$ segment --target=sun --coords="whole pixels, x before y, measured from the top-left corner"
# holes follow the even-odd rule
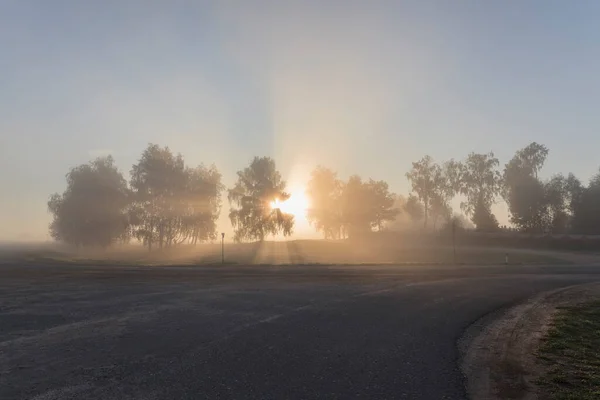
[[[270,204],[272,209],[279,209],[284,213],[291,214],[298,218],[305,217],[308,209],[308,200],[306,196],[303,191],[297,191],[291,193],[290,197],[286,201],[281,201],[277,199]]]

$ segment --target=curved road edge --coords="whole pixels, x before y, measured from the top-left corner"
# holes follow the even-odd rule
[[[536,361],[536,352],[541,339],[545,335],[558,307],[579,304],[600,296],[600,282],[576,285],[542,293],[515,306],[499,310],[485,316],[470,326],[459,340],[458,345],[461,358],[460,367],[466,379],[466,387],[469,398],[477,400],[515,399],[537,399],[537,388],[534,382],[543,372],[542,368]]]

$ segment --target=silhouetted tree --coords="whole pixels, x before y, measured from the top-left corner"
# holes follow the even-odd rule
[[[567,183],[567,179],[561,174],[556,174],[544,184],[544,190],[545,202],[543,211],[545,214],[543,221],[546,231],[554,233],[566,233],[570,222],[569,207],[569,195]]]
[[[542,232],[544,227],[545,209],[546,202],[544,184],[532,176],[524,176],[519,178],[518,182],[512,184],[512,187],[508,193],[507,201],[511,215],[510,220],[520,231],[527,232]]]
[[[395,200],[394,195],[390,193],[388,184],[384,181],[377,181],[370,179],[365,185],[367,203],[363,205],[368,209],[368,213],[370,221],[370,227],[381,231],[386,222],[393,221],[399,213],[399,209],[394,207]]]
[[[543,166],[548,155],[549,151],[547,147],[535,142],[533,142],[518,152],[513,160],[517,160],[518,166],[528,174],[538,178],[538,173]]]
[[[183,157],[172,153],[168,147],[162,148],[154,144],[150,144],[143,153],[139,161],[132,167],[130,185],[134,192],[134,202],[132,209],[133,220],[136,224],[134,232],[137,238],[152,251],[154,243],[160,248],[171,245],[173,238],[173,224],[177,222],[175,218],[182,205],[186,184],[185,167]]]
[[[443,164],[442,169],[442,173],[444,177],[444,182],[443,180],[445,195],[450,199],[460,192],[462,185],[463,176],[464,170],[464,165],[460,162],[458,162],[452,159]]]
[[[406,201],[402,209],[408,214],[414,223],[416,223],[424,218],[424,210],[422,205],[417,197],[411,194]]]
[[[310,224],[313,225],[318,232],[322,232],[326,239],[340,239],[342,236],[342,228],[343,224],[340,204],[343,187],[343,182],[338,179],[336,173],[329,169],[319,166],[311,173],[311,178],[307,185],[306,193],[309,199],[311,205],[307,213],[307,218]]]
[[[462,164],[452,159],[440,165],[435,163],[430,156],[425,156],[421,160],[412,163],[412,169],[406,175],[412,186],[412,190],[420,201],[422,205],[422,209],[424,216],[424,227],[427,227],[430,216],[433,221],[433,228],[435,229],[439,219],[446,220],[452,213],[450,202],[455,195],[460,191],[462,180],[463,168]]]
[[[565,187],[568,197],[567,203],[568,211],[571,217],[571,224],[576,211],[580,206],[585,188],[581,182],[574,174],[570,173],[566,178]]]
[[[503,175],[503,196],[509,207],[512,223],[517,226],[519,230],[527,232],[543,232],[548,225],[546,189],[543,184],[538,178],[538,173],[541,169],[548,154],[548,148],[535,142],[516,152],[515,156],[506,164]]]
[[[289,194],[285,192],[286,184],[277,170],[274,160],[268,157],[255,157],[249,167],[237,172],[238,179],[234,187],[229,190],[228,197],[231,207],[229,216],[235,231],[234,241],[251,240],[263,240],[269,234],[275,235],[281,233],[285,236],[291,235],[294,223],[293,215],[284,213],[278,208],[273,206],[273,202],[283,202],[289,198]]]
[[[222,176],[214,164],[209,167],[202,165],[197,166],[199,167],[186,169],[186,176],[187,180],[186,191],[186,209],[183,215],[183,230],[192,244],[210,240],[215,240],[217,236],[216,222],[219,216],[221,209],[221,195],[224,188],[221,182]]]
[[[432,201],[445,189],[439,185],[442,180],[443,175],[441,167],[434,163],[433,159],[429,156],[425,156],[421,160],[412,163],[412,169],[406,175],[407,179],[411,182],[412,190],[416,195],[423,205],[424,217],[424,226],[427,226]]]
[[[464,166],[460,163],[452,159],[442,164],[440,169],[441,173],[434,174],[434,195],[431,199],[430,204],[430,211],[433,222],[433,229],[436,229],[438,221],[446,221],[452,216],[452,209],[450,203],[457,193],[460,193],[463,177]]]
[[[113,158],[109,156],[95,159],[89,163],[71,169],[67,175],[67,187],[62,195],[56,194],[52,195],[48,203],[48,209],[53,215],[53,220],[50,226],[50,233],[53,239],[78,246],[92,246],[109,247],[114,241],[127,241],[128,225],[126,211],[128,203],[128,190],[126,181],[115,166]]]
[[[466,201],[461,203],[462,210],[468,215],[479,230],[492,230],[497,228],[497,223],[495,218],[491,212],[491,207],[501,190],[501,176],[497,169],[499,162],[492,152],[485,154],[479,154],[471,152],[467,157],[463,164],[461,178],[461,193],[466,197]]]
[[[363,234],[371,231],[371,222],[369,218],[369,212],[366,206],[367,202],[367,192],[361,178],[357,175],[353,175],[348,180],[343,187],[342,195],[340,203],[344,228],[345,232],[350,236],[355,236],[358,234]]]
[[[207,167],[201,165],[193,169],[186,167],[182,156],[173,154],[167,146],[163,148],[151,143],[143,153],[138,163],[132,167],[130,185],[133,191],[133,201],[130,212],[134,235],[151,251],[155,244],[160,248],[169,247],[188,241],[195,242],[209,240],[216,238],[216,220],[220,212],[222,187],[221,176],[215,166]]]
[[[574,212],[572,226],[575,233],[594,235],[600,234],[600,171],[591,180],[587,188],[578,187],[574,181],[571,182],[571,189],[575,188],[578,196],[573,204]]]
[[[476,230],[485,232],[489,232],[494,231],[498,229],[498,223],[496,218],[491,211],[489,206],[483,201],[479,200],[476,204],[471,219],[474,225]]]
[[[359,176],[355,175],[350,177],[343,187],[340,205],[344,230],[350,236],[354,236],[370,232],[374,229],[381,230],[386,222],[393,221],[399,212],[394,206],[395,202],[394,195],[390,193],[387,183],[383,181],[376,181],[371,179],[367,182],[363,182]]]

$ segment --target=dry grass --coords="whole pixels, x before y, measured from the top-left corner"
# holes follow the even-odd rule
[[[495,248],[458,248],[455,255],[452,247],[431,245],[420,246],[413,244],[346,241],[300,240],[296,241],[268,241],[260,243],[225,244],[225,263],[236,264],[399,264],[405,263],[424,264],[504,264],[507,250]],[[23,262],[37,263],[48,262],[57,263],[102,264],[121,265],[125,264],[146,265],[164,264],[208,265],[221,263],[221,246],[217,244],[206,244],[197,246],[184,246],[151,252],[139,246],[120,247],[109,251],[95,250],[76,251],[61,247],[27,248],[12,251],[6,249],[0,255],[0,259],[10,262]],[[509,264],[565,264],[564,260],[554,256],[520,250],[508,251]]]

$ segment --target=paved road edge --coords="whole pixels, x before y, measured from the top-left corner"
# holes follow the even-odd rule
[[[571,286],[539,294],[515,306],[499,310],[485,316],[470,326],[459,340],[458,345],[461,356],[461,369],[464,375],[467,392],[470,399],[481,400],[512,399],[530,400],[538,398],[535,381],[542,373],[542,368],[536,361],[536,352],[541,339],[547,331],[557,307],[581,303],[600,296],[600,282]]]

